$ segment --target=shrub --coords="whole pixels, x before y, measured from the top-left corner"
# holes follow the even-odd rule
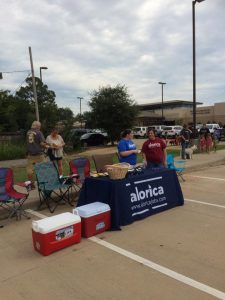
[[[0,160],[8,160],[25,158],[26,156],[26,151],[25,144],[23,143],[8,142],[6,143],[2,143],[0,146]]]

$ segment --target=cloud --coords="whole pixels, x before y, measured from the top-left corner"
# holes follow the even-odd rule
[[[143,103],[160,100],[161,93],[158,81],[168,82],[165,88],[165,98],[169,100],[177,99],[192,100],[192,1],[168,0],[125,0],[121,1],[85,0],[81,1],[63,0],[48,1],[44,0],[9,0],[0,2],[0,17],[3,25],[1,29],[0,71],[25,70],[30,69],[28,47],[31,45],[36,76],[39,76],[39,66],[47,66],[49,70],[43,70],[42,75],[44,81],[48,87],[56,92],[56,101],[59,106],[70,107],[75,113],[79,113],[79,104],[76,100],[78,95],[84,97],[83,108],[88,109],[87,103],[90,97],[89,92],[102,86],[109,84],[113,86],[119,83],[127,86],[130,93],[138,103]],[[225,1],[217,0],[216,6],[211,0],[196,4],[196,59],[197,99],[205,103],[225,101],[223,77],[225,72],[224,57],[225,38],[222,33],[225,23]],[[13,91],[19,86],[25,77],[26,73],[4,74],[4,80],[0,80],[0,89],[9,89]]]

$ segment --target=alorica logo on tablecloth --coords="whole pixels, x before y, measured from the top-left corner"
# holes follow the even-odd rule
[[[154,187],[152,189],[151,185],[148,185],[148,188],[145,190],[138,190],[137,186],[136,188],[135,186],[135,193],[132,193],[130,194],[131,200],[132,203],[138,201],[161,195],[164,195],[164,190],[162,186]]]

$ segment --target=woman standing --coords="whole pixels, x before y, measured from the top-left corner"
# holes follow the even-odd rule
[[[153,129],[149,129],[148,134],[148,140],[144,143],[142,147],[142,151],[145,163],[147,168],[157,168],[166,167],[167,154],[166,151],[166,146],[165,142],[161,139],[155,136],[155,130]]]
[[[49,134],[46,140],[46,141],[50,146],[49,157],[51,161],[57,161],[59,175],[62,176],[63,174],[62,162],[63,152],[63,147],[65,144],[63,138],[58,134],[58,130],[57,128],[53,128],[50,135]]]
[[[130,129],[125,129],[121,134],[121,139],[118,144],[117,146],[119,155],[119,158],[120,162],[125,162],[130,164],[131,166],[135,166],[137,161],[137,153],[140,153],[140,151],[136,149],[136,146],[132,140],[133,136],[132,130]]]

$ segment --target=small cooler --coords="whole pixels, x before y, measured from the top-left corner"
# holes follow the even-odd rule
[[[110,229],[111,225],[111,216],[110,209],[109,205],[104,203],[99,202],[95,202],[93,203],[81,206],[78,207],[73,210],[73,213],[80,216],[81,217],[82,235],[84,237],[90,237],[107,230]]]
[[[76,243],[79,243],[81,239],[81,220],[79,216],[68,212],[36,221],[32,221],[32,229],[33,245],[36,251],[40,252],[42,255],[47,256],[53,252]]]

